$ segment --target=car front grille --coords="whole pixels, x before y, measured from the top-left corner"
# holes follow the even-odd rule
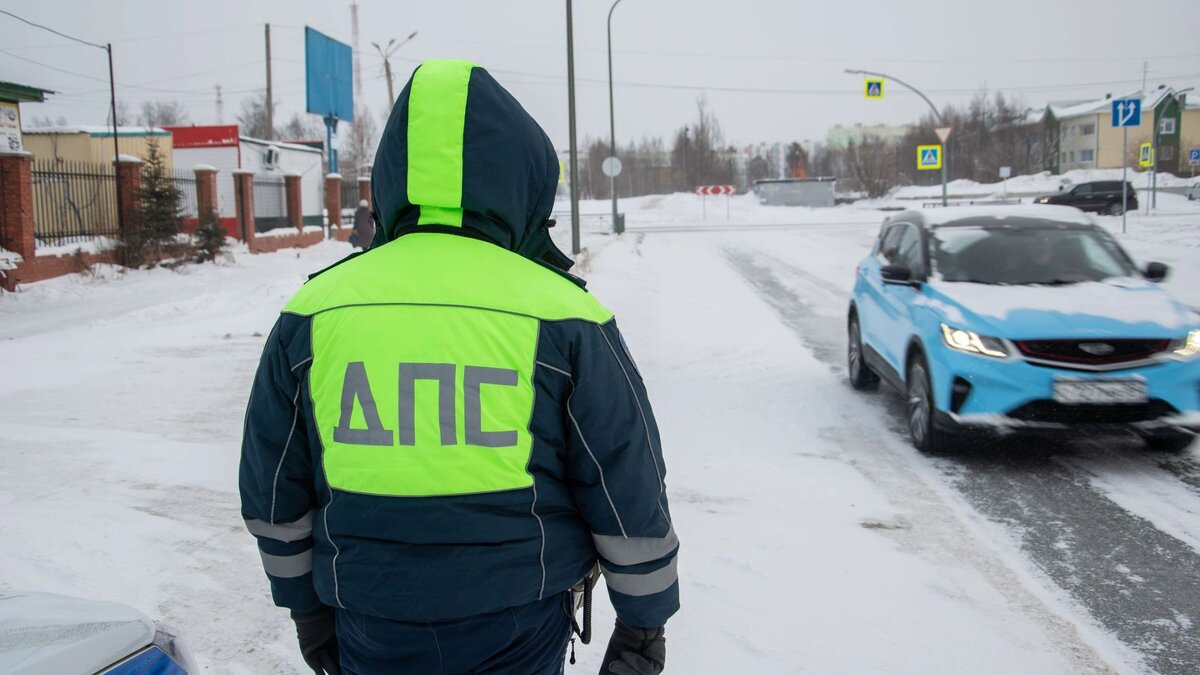
[[[1020,421],[1038,423],[1050,423],[1070,425],[1092,425],[1127,424],[1155,420],[1178,412],[1172,405],[1160,399],[1152,399],[1146,403],[1134,404],[1105,404],[1101,405],[1079,404],[1064,404],[1051,400],[1039,400],[1028,403],[1008,413],[1009,417]]]
[[[1014,342],[1024,357],[1033,360],[1061,364],[1067,367],[1110,366],[1143,361],[1168,350],[1171,344],[1170,340],[1156,339],[1069,339],[1065,340],[1018,340]]]

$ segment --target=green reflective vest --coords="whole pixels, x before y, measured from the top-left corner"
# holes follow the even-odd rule
[[[531,487],[533,480],[527,468],[533,445],[529,425],[534,405],[533,376],[540,322],[573,319],[604,323],[613,315],[590,295],[566,279],[518,255],[487,242],[461,236],[418,232],[406,236],[318,275],[297,293],[283,311],[311,317],[312,362],[309,375],[314,415],[323,449],[322,464],[330,486],[342,491],[389,496],[436,496],[483,493]]]

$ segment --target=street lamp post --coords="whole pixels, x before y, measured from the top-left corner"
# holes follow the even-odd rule
[[[389,112],[394,104],[393,77],[389,59],[399,48],[417,36],[417,31],[413,31],[410,35],[398,44],[393,45],[396,39],[390,39],[385,47],[381,47],[378,43],[372,42],[372,44],[378,51],[383,61],[388,91],[388,98],[389,102],[388,106]]]
[[[610,9],[607,22],[608,48],[608,61],[610,112],[610,146],[611,156],[617,157],[617,150],[615,135],[615,122],[613,86],[611,23],[613,11],[622,0],[615,0]],[[616,176],[615,172],[609,172],[612,207],[613,228],[616,234],[621,234],[624,230],[618,219],[618,199],[616,189]]]
[[[939,125],[944,125],[944,119],[935,105],[921,91],[901,80],[893,76],[882,73],[876,72],[852,69],[846,69],[845,72],[849,74],[860,74],[889,79],[903,86],[912,91],[922,98],[929,106],[933,112]],[[947,166],[946,157],[943,156],[941,173],[942,183],[942,205],[947,207]],[[945,154],[945,148],[943,148],[943,155]]]
[[[568,86],[569,150],[569,167],[572,232],[572,255],[580,254],[580,232],[578,171],[576,129],[575,81],[574,71],[573,18],[573,0],[566,0],[566,27]]]

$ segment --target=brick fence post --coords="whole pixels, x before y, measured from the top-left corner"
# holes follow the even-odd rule
[[[219,211],[216,178],[218,170],[213,166],[202,164],[198,164],[193,167],[196,183],[197,205],[197,213],[199,220],[202,224],[208,219],[217,220]]]
[[[252,251],[255,234],[255,227],[253,193],[253,185],[254,171],[239,169],[233,172],[235,198],[236,204],[235,208],[238,234],[238,238],[249,245]]]
[[[134,226],[139,215],[139,200],[138,193],[141,187],[141,180],[142,160],[128,155],[121,155],[114,158],[113,163],[117,173],[117,186],[121,216],[117,223],[127,229]]]
[[[0,151],[0,247],[18,254],[30,262],[35,256],[35,217],[32,186],[32,172],[33,158],[31,153],[20,151],[16,152]]]
[[[327,214],[327,221],[330,228],[336,227],[340,229],[342,225],[341,211],[342,207],[341,200],[341,192],[342,178],[340,174],[330,173],[325,178],[325,202]],[[331,236],[335,236],[333,232],[329,232]]]
[[[289,223],[299,231],[303,233],[303,221],[301,191],[301,173],[290,171],[284,175],[285,184],[286,212]]]
[[[357,179],[358,185],[358,192],[360,201],[366,200],[368,204],[368,208],[371,208],[372,204],[371,199],[371,181],[370,177],[360,177]]]

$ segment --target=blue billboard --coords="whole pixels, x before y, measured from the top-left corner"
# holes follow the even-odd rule
[[[352,51],[349,45],[335,40],[309,27],[305,27],[306,96],[306,112],[350,122],[354,119],[352,86]]]

